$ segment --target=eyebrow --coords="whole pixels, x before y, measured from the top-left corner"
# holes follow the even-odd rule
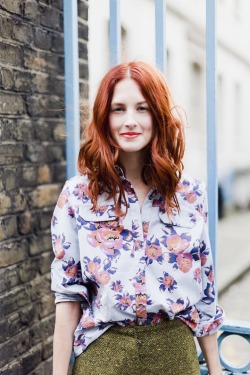
[[[124,105],[124,102],[113,102],[115,103],[111,103],[111,105]],[[147,103],[146,101],[140,101],[142,102],[137,102],[136,105],[148,104]]]

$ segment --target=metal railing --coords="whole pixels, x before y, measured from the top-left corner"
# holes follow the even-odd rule
[[[216,74],[216,0],[206,0],[206,76],[207,140],[207,170],[209,213],[209,231],[215,266],[215,271],[217,263],[216,259],[217,241],[218,184],[217,177],[217,137],[216,114],[216,89],[217,85]],[[78,61],[77,0],[64,0],[65,60],[65,91],[66,113],[66,129],[67,135],[66,144],[67,166],[67,176],[68,178],[76,174],[76,163],[80,142],[79,137],[80,133],[79,116],[79,68]],[[239,335],[245,339],[250,343],[250,323],[241,321],[236,321],[226,320],[221,329],[221,333],[218,339],[220,357],[222,365],[228,374],[246,374],[250,369],[250,362],[238,367],[233,365],[221,355],[221,344],[224,339],[230,335]],[[156,64],[165,74],[167,65],[166,58],[166,0],[155,0],[156,36]],[[120,63],[121,39],[120,6],[120,0],[110,0],[110,66]],[[199,357],[201,374],[206,375],[208,372],[201,353]]]

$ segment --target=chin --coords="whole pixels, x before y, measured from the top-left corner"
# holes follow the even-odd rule
[[[131,153],[132,152],[138,152],[143,150],[143,147],[121,147],[120,145],[120,150],[123,152]]]

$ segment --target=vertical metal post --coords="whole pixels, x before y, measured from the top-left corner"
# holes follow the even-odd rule
[[[66,149],[67,171],[67,179],[78,173],[77,172],[77,161],[80,145],[80,125],[79,116],[80,118],[79,109],[79,66],[78,43],[78,15],[77,0],[64,0],[64,37],[65,59],[65,96],[66,118]]]
[[[162,71],[165,76],[166,72],[167,65],[166,58],[166,0],[155,0],[155,34],[156,56],[156,64],[158,68]]]
[[[217,233],[218,209],[218,192],[217,169],[217,138],[216,115],[216,39],[216,0],[206,0],[206,87],[207,107],[206,111],[207,115],[207,163],[208,185],[209,224],[209,231],[212,251],[214,259],[215,267],[216,268]]]
[[[120,0],[110,0],[110,66],[112,66],[116,65],[120,63],[121,47],[121,32],[120,11]]]

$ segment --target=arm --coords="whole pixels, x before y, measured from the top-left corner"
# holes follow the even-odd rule
[[[213,334],[200,337],[197,338],[203,354],[205,358],[208,367],[209,373],[209,375],[222,375],[223,373],[220,363],[218,349],[217,337],[217,333],[213,333]]]
[[[80,302],[61,302],[56,305],[56,317],[54,334],[53,349],[53,375],[67,375],[72,350],[73,342],[73,338],[74,332],[79,322],[80,318]]]
[[[199,324],[199,328],[196,335],[200,346],[208,367],[209,375],[221,375],[223,372],[220,363],[217,338],[217,329],[221,326],[224,319],[224,313],[220,306],[217,305],[214,278],[212,253],[210,243],[208,230],[207,215],[208,208],[207,205],[207,195],[205,186],[202,187],[203,192],[201,196],[200,208],[204,218],[204,225],[200,240],[201,269],[202,281],[202,296],[200,301],[196,305],[198,311],[201,318]]]

